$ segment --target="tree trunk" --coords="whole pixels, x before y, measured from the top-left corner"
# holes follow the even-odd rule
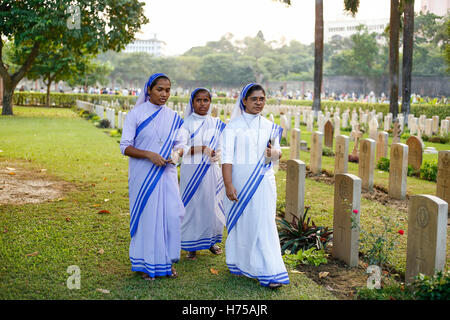
[[[13,97],[14,87],[8,87],[4,85],[3,98],[2,104],[3,102],[2,111],[2,115],[13,115],[13,100],[12,102]]]
[[[411,78],[413,58],[413,46],[414,24],[414,0],[410,0],[404,2],[404,15],[403,38],[403,50],[402,73],[402,106],[401,110],[404,116],[405,123],[407,123],[410,110],[411,88]]]
[[[321,92],[322,78],[323,56],[323,0],[316,0],[315,5],[315,40],[314,63],[314,96],[313,105],[314,117],[316,117],[321,108]]]
[[[393,115],[393,119],[396,119],[398,114],[398,96],[399,66],[399,29],[400,25],[399,6],[399,0],[391,0],[390,20],[389,27],[389,74],[390,96],[389,98],[390,102],[390,111]]]
[[[31,52],[24,63],[17,72],[12,75],[10,75],[2,60],[3,41],[4,40],[0,39],[0,75],[3,79],[3,83],[4,89],[3,98],[2,115],[13,115],[13,107],[12,103],[14,90],[19,82],[25,75],[31,67],[35,59],[39,52],[40,42],[35,42]]]
[[[46,102],[46,107],[49,108],[50,106],[50,92],[52,80],[50,76],[49,76],[47,84],[46,82],[47,87]]]

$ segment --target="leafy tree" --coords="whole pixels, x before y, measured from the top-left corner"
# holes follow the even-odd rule
[[[74,50],[86,50],[88,54],[93,54],[110,49],[117,51],[123,49],[125,45],[133,40],[136,33],[142,25],[148,22],[143,10],[144,3],[134,0],[84,0],[72,1],[56,0],[50,1],[28,0],[26,1],[1,1],[0,6],[0,74],[3,78],[4,92],[2,114],[7,115],[13,115],[12,102],[13,92],[18,83],[32,67],[38,55],[47,43],[60,43]],[[4,64],[2,51],[4,46],[4,39],[12,40],[17,48],[27,46],[29,49],[22,65],[11,73]]]

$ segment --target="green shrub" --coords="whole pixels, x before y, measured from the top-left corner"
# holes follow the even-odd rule
[[[304,214],[300,219],[294,216],[292,222],[289,222],[283,218],[279,220],[279,235],[282,253],[283,254],[287,250],[294,254],[301,250],[307,250],[311,248],[321,249],[325,249],[327,245],[332,239],[332,231],[327,228],[329,227],[316,226],[309,216],[306,220],[306,218],[310,207],[306,207]]]
[[[356,298],[358,300],[413,300],[414,298],[413,294],[408,291],[404,289],[404,286],[398,283],[393,282],[379,289],[370,289],[366,287],[361,288],[357,289]]]
[[[420,178],[423,179],[436,182],[437,176],[438,165],[437,160],[432,160],[428,161],[425,161],[422,165],[420,169]]]
[[[407,174],[407,176],[417,176],[419,175],[419,171],[415,170],[411,165],[408,165]]]
[[[415,279],[412,285],[415,298],[422,300],[450,300],[450,271],[443,272],[439,271],[433,276],[427,276],[423,274],[419,273],[419,275],[415,277]]]
[[[287,253],[283,255],[283,261],[288,265],[293,268],[295,268],[301,264],[318,266],[321,264],[327,264],[327,255],[323,249],[319,250],[313,247],[307,250],[300,250],[295,254]]]
[[[336,155],[335,154],[331,148],[324,146],[322,150],[322,155],[331,157],[332,156]]]
[[[385,171],[389,172],[390,160],[387,158],[383,157],[381,158],[380,158],[377,164],[377,169],[384,171]]]
[[[109,128],[110,126],[110,121],[106,119],[102,119],[98,124],[98,127],[101,128]]]

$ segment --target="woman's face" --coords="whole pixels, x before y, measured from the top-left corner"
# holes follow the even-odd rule
[[[256,114],[260,113],[263,109],[265,104],[265,95],[263,91],[261,90],[254,90],[245,100],[244,98],[243,103],[245,106],[245,112],[249,113],[250,114]]]
[[[193,101],[193,108],[195,113],[199,115],[203,116],[207,114],[210,107],[210,105],[211,101],[208,93],[203,91],[196,93],[194,100]]]
[[[167,101],[169,99],[170,95],[171,84],[169,80],[164,78],[155,79],[156,83],[151,90],[149,87],[148,91],[150,98],[150,102],[156,105],[164,105]]]

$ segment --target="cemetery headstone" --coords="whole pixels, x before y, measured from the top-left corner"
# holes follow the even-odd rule
[[[408,164],[412,166],[416,171],[420,170],[421,164],[422,166],[423,154],[423,146],[421,141],[418,137],[414,136],[410,136],[407,140],[406,143],[408,146]]]
[[[401,143],[396,143],[391,145],[390,154],[389,176],[388,193],[391,198],[402,200],[405,198],[407,189],[407,180],[408,158],[408,145]]]
[[[348,265],[353,267],[358,265],[359,243],[359,214],[353,214],[353,210],[360,212],[361,190],[361,179],[354,175],[346,173],[347,174],[335,174],[334,205],[333,220],[333,239],[332,256],[343,261]]]
[[[290,150],[290,159],[300,159],[300,149],[301,133],[300,129],[296,128],[293,128],[291,131]]]
[[[347,173],[348,171],[348,161],[349,141],[349,137],[344,135],[339,135],[336,137],[335,148],[335,162],[334,175],[338,174]]]
[[[362,187],[364,190],[371,191],[373,190],[374,176],[374,172],[375,164],[374,166],[375,152],[375,140],[368,138],[366,139],[362,139],[360,143],[359,160],[359,164],[358,175],[362,181]]]
[[[380,131],[382,132],[378,132],[378,136],[376,146],[376,164],[383,157],[387,158],[388,152],[388,133],[384,131]]]
[[[321,165],[322,161],[322,147],[323,133],[318,131],[316,131],[312,133],[311,138],[310,159],[310,168],[313,174],[320,174],[322,169]]]
[[[407,251],[405,278],[407,284],[411,284],[414,280],[414,277],[420,273],[431,276],[434,275],[436,270],[444,270],[446,259],[446,247],[447,227],[448,205],[445,201],[435,196],[429,195],[412,195],[409,201],[408,210],[408,228]]]
[[[442,150],[444,151],[439,151],[438,156],[438,170],[437,177],[436,196],[445,201],[449,204],[449,215],[450,213],[450,150]]]
[[[332,148],[333,146],[333,138],[334,130],[333,125],[331,120],[327,120],[327,121],[324,126],[324,143],[326,147]]]
[[[293,217],[301,218],[304,213],[305,189],[305,185],[306,167],[304,162],[297,159],[291,159],[287,161],[286,186],[286,199],[285,218],[288,222],[292,222],[294,220]]]

